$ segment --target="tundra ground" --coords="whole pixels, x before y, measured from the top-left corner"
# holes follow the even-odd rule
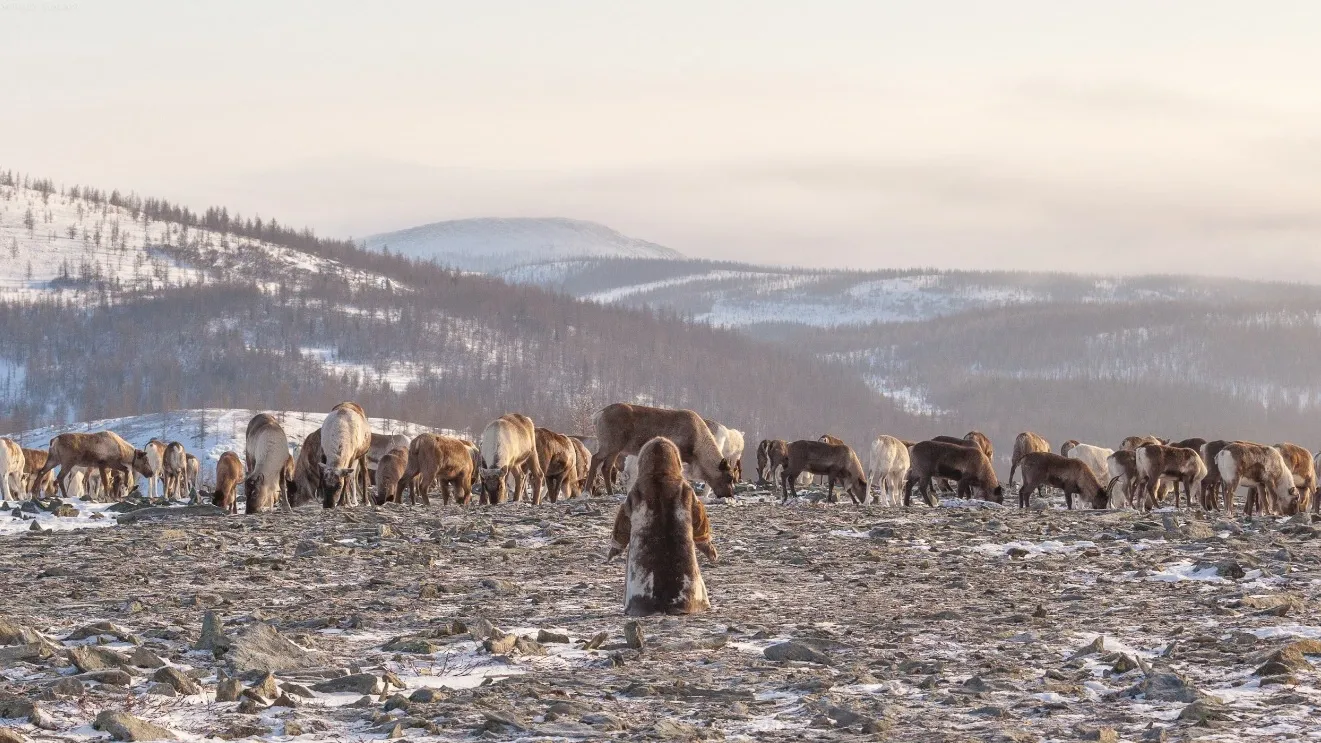
[[[1321,739],[1321,693],[1313,663],[1321,661],[1321,542],[1309,517],[1230,522],[1188,514],[1030,510],[961,503],[903,509],[795,502],[754,494],[735,505],[709,505],[720,563],[702,565],[714,608],[701,616],[643,618],[634,628],[622,614],[624,561],[603,562],[617,498],[463,508],[302,509],[253,517],[170,516],[106,529],[30,532],[0,537],[0,716],[0,728],[33,740],[88,740],[108,733],[132,738],[131,725],[152,722],[183,738],[485,740],[805,740],[868,739],[943,741]]]

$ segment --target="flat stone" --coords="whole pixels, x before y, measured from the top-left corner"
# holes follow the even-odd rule
[[[786,661],[809,662],[824,665],[831,665],[832,661],[829,656],[803,643],[795,641],[789,641],[767,647],[763,652],[764,657],[768,660],[781,662]]]
[[[93,724],[95,729],[109,733],[114,740],[128,741],[177,740],[181,737],[167,729],[136,717],[125,712],[113,710],[104,710],[97,715]]]
[[[152,676],[154,681],[168,684],[175,688],[181,695],[194,695],[202,693],[202,688],[197,682],[173,667],[161,667]]]
[[[325,666],[331,661],[325,652],[304,649],[281,634],[272,626],[263,622],[257,622],[245,628],[234,637],[225,658],[238,672],[255,670],[260,671],[275,672]]]
[[[324,693],[342,693],[349,692],[366,695],[378,694],[384,689],[380,678],[372,674],[366,673],[359,673],[328,680],[314,685],[313,690]]]

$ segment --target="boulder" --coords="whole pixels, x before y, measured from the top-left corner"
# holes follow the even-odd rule
[[[180,736],[172,731],[121,711],[105,710],[98,714],[93,724],[93,728],[109,733],[113,740],[126,741],[178,740]]]
[[[329,664],[329,656],[323,652],[304,649],[285,637],[269,624],[258,622],[247,627],[232,639],[226,658],[238,672],[254,670],[272,672],[323,666]]]

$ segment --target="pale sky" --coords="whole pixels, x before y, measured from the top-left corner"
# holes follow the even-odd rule
[[[457,2],[181,2],[0,0],[0,165],[71,184],[86,183],[170,198],[201,208],[215,203],[340,236],[359,236],[445,219],[484,216],[564,216],[595,220],[697,257],[859,268],[902,266],[1221,274],[1321,282],[1321,2],[1188,0],[923,0],[755,0],[488,0]]]

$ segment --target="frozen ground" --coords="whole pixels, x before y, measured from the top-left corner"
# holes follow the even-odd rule
[[[1172,513],[1030,511],[947,502],[943,508],[886,509],[799,501],[784,507],[763,495],[709,507],[721,562],[703,567],[715,608],[702,616],[642,619],[645,648],[630,647],[624,637],[623,562],[602,563],[616,499],[478,508],[301,509],[291,515],[174,518],[92,531],[25,532],[0,539],[0,709],[15,713],[0,723],[33,740],[88,740],[99,734],[90,725],[102,710],[122,710],[170,729],[179,739],[366,740],[395,736],[415,740],[807,740],[878,739],[934,741],[1177,740],[1301,740],[1321,738],[1317,662],[1321,662],[1321,543],[1310,519],[1218,522]],[[234,654],[196,650],[206,611],[213,611],[234,644],[259,623],[275,626],[303,667],[274,674],[282,707],[257,689],[261,673],[242,674],[249,701],[214,701],[222,675],[241,671]],[[79,674],[69,648],[97,642],[126,656],[143,647],[200,684],[193,694],[166,697],[153,669],[111,659],[118,668]],[[386,692],[374,678],[343,679],[353,692],[308,690],[352,670],[403,684]],[[809,661],[787,661],[768,648],[790,640]],[[16,638],[15,624],[40,633]],[[77,631],[100,620],[115,626]]]

